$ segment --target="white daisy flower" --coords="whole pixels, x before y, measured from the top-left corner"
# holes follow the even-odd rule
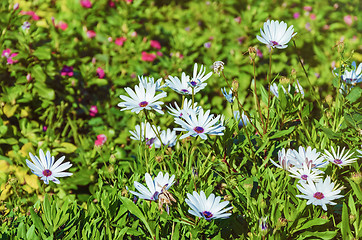
[[[330,178],[328,175],[324,181],[320,180],[319,182],[315,183],[310,179],[308,179],[306,184],[304,181],[300,181],[298,186],[296,187],[305,195],[296,195],[297,197],[307,199],[307,205],[312,204],[318,206],[322,206],[323,210],[327,211],[327,204],[332,205],[336,205],[336,203],[332,202],[334,200],[343,197],[343,195],[338,195],[341,191],[340,189],[336,189],[335,187],[335,183],[331,183]]]
[[[68,172],[62,172],[68,169],[73,165],[68,162],[62,163],[66,157],[64,155],[55,162],[55,157],[50,155],[50,151],[47,151],[45,155],[43,151],[44,150],[40,149],[39,154],[40,158],[39,158],[31,153],[29,153],[30,159],[31,157],[32,162],[26,159],[26,163],[33,173],[39,177],[43,180],[45,184],[49,184],[49,181],[53,181],[54,183],[58,184],[61,182],[56,177],[64,177],[74,175]]]
[[[152,147],[152,146],[157,138],[157,136],[153,129],[157,129],[160,133],[161,129],[159,126],[157,127],[153,125],[153,128],[148,121],[146,124],[143,122],[142,121],[141,125],[136,125],[134,131],[128,131],[130,132],[132,136],[130,138],[134,140],[143,141],[145,141],[148,146]]]
[[[213,63],[213,67],[214,73],[218,74],[220,77],[220,72],[222,72],[224,68],[224,62],[220,61],[216,61]]]
[[[147,84],[146,89],[141,82],[140,84],[135,86],[135,91],[128,87],[125,88],[125,90],[129,95],[130,97],[124,95],[120,95],[120,98],[125,101],[118,104],[119,107],[126,107],[120,111],[129,110],[138,114],[142,109],[151,110],[153,109],[163,115],[163,111],[161,110],[161,106],[164,102],[158,101],[162,98],[167,96],[167,92],[163,92],[155,96],[156,90],[156,84]]]
[[[312,169],[313,168],[321,168],[327,165],[329,161],[324,161],[325,159],[323,155],[319,156],[322,154],[315,149],[312,149],[309,145],[306,150],[304,147],[300,146],[299,151],[293,150],[291,151],[289,157],[288,155],[288,159],[290,156],[290,161],[292,165],[299,167],[297,168],[302,168],[304,164],[310,165]]]
[[[344,166],[350,165],[351,164],[357,160],[357,158],[350,158],[353,154],[354,156],[354,152],[353,152],[350,154],[349,155],[350,150],[349,150],[343,155],[345,148],[345,147],[343,148],[341,152],[340,153],[340,148],[338,145],[337,150],[337,154],[335,151],[332,145],[331,147],[332,151],[331,153],[324,149],[325,153],[324,155],[326,159],[327,160],[341,168]]]
[[[279,164],[278,164],[271,159],[269,160],[273,163],[272,164],[279,168],[286,170],[289,170],[294,165],[290,162],[290,158],[287,157],[290,155],[291,149],[289,149],[286,151],[285,152],[285,148],[284,148],[278,151],[278,160]]]
[[[162,91],[161,89],[167,86],[165,85],[161,85],[162,78],[160,78],[155,82],[153,77],[147,77],[149,78],[142,76],[138,76],[138,78],[140,82],[146,90],[147,88],[148,90],[148,85],[156,85],[155,89],[157,90],[155,91]]]
[[[206,69],[202,64],[200,70],[198,73],[198,68],[197,63],[194,64],[193,77],[188,84],[192,85],[190,86],[195,88],[196,87],[200,90],[204,89],[205,88],[207,84],[205,83],[204,83],[212,74],[212,72],[209,72],[209,73],[205,75]]]
[[[283,49],[286,48],[288,43],[297,33],[293,33],[294,31],[293,25],[291,25],[287,30],[287,24],[282,21],[281,22],[272,20],[272,21],[268,20],[268,21],[264,23],[264,32],[260,28],[261,38],[258,34],[257,38],[259,41],[273,48]]]
[[[310,179],[314,182],[315,182],[319,181],[322,176],[319,175],[324,173],[324,172],[320,170],[316,169],[311,169],[311,166],[309,166],[306,164],[304,164],[302,168],[295,167],[289,168],[289,170],[288,171],[292,174],[288,176],[298,179],[301,181],[305,181],[306,183],[308,179]]]
[[[174,181],[175,175],[172,175],[170,178],[168,173],[167,172],[164,176],[162,172],[159,172],[157,176],[153,181],[149,173],[145,173],[145,179],[147,187],[146,187],[136,181],[134,183],[135,188],[140,192],[130,191],[131,193],[137,196],[142,199],[154,201],[158,200],[158,196],[161,192],[163,187],[167,185],[166,190],[167,190],[173,185]]]
[[[183,72],[182,71],[181,80],[177,77],[175,77],[169,76],[169,79],[166,79],[166,85],[176,92],[183,95],[191,95],[192,93],[192,89],[188,84],[190,77],[188,76]],[[194,92],[195,93],[199,91],[198,88],[196,88],[195,87]]]
[[[241,119],[240,116],[240,112],[238,111],[234,111],[234,118],[239,122],[238,124],[238,128],[240,129],[245,126],[249,123],[249,120],[247,116],[243,111],[242,114]]]
[[[278,85],[275,83],[274,83],[270,86],[270,90],[278,99],[279,97],[279,90],[278,92],[279,85]],[[298,80],[294,87],[295,91],[295,93],[299,93],[304,97],[304,91]],[[281,85],[281,89],[283,90],[284,94],[287,94],[287,92],[283,85],[282,87]],[[293,93],[291,93],[291,86],[289,83],[288,88],[288,92],[292,94],[295,94]]]
[[[230,93],[227,93],[226,88],[221,88],[222,93],[226,99],[229,103],[233,103],[234,101],[234,97],[232,95],[232,89],[228,92]]]
[[[169,114],[173,115],[175,117],[180,117],[178,118],[184,117],[182,116],[190,110],[188,109],[194,109],[196,112],[198,114],[201,108],[199,105],[197,108],[197,103],[194,103],[194,106],[192,106],[192,102],[191,98],[189,101],[187,98],[185,98],[183,106],[183,109],[182,109],[178,106],[176,102],[175,103],[175,108],[173,108],[170,104],[170,108],[169,106],[165,106],[169,109]]]
[[[220,196],[215,197],[215,195],[211,193],[207,199],[206,196],[204,192],[202,190],[199,195],[196,191],[194,191],[192,196],[190,193],[186,193],[188,198],[184,199],[191,209],[187,211],[193,215],[198,217],[202,217],[206,219],[206,220],[217,219],[223,219],[227,218],[232,215],[230,214],[232,213],[224,213],[232,209],[234,207],[230,207],[223,209],[225,207],[229,204],[229,201],[226,201],[220,202],[221,198]]]
[[[208,139],[206,134],[213,135],[223,135],[222,131],[226,128],[218,123],[220,116],[216,116],[215,119],[213,114],[210,115],[210,109],[204,113],[204,109],[201,109],[198,115],[195,110],[189,109],[186,116],[181,119],[179,118],[175,118],[175,123],[181,125],[181,128],[175,128],[176,131],[187,131],[187,133],[181,136],[180,139],[183,139],[190,136],[197,137],[195,136],[200,136],[204,140]]]
[[[355,85],[360,82],[362,82],[362,63],[359,64],[357,68],[356,63],[355,61],[353,62],[352,63],[351,70],[345,70],[343,75],[341,76],[342,80],[346,82],[348,84]]]
[[[163,130],[160,135],[161,139],[163,145],[170,147],[172,147],[176,145],[177,137],[176,132],[175,130],[167,129],[168,130]],[[161,143],[159,139],[157,138],[156,137],[154,144],[155,144],[155,148],[159,148],[161,147]]]

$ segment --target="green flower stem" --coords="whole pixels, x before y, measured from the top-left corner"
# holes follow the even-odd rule
[[[254,89],[255,103],[257,107],[261,121],[263,128],[264,133],[265,132],[264,125],[265,127],[264,122],[263,116],[261,111],[260,102],[258,99],[257,93],[256,78],[256,68],[254,59],[252,59],[253,64],[254,78]]]
[[[181,108],[182,110],[184,106],[185,95],[182,95],[182,99]]]
[[[268,92],[268,97],[267,112],[267,116],[265,128],[264,127],[263,132],[265,135],[268,129],[269,120],[270,110],[271,92],[271,80],[272,82],[271,76],[272,58],[273,48],[271,48],[269,58],[269,64],[268,81],[269,85]]]
[[[161,139],[160,134],[157,129],[156,127],[154,130],[153,124],[152,126],[151,121],[148,115],[148,114],[147,110],[144,110],[146,119],[150,124],[150,125],[152,129],[155,133],[157,137],[160,141],[161,145],[162,148],[163,146],[163,144]],[[145,135],[145,132],[144,133]]]
[[[234,95],[235,95],[236,101],[237,99],[239,109],[243,110],[249,121],[249,122],[254,128],[259,135],[260,136],[262,137],[263,136],[252,122],[249,115],[246,111],[244,111],[243,107],[238,98],[238,95],[236,90],[232,90]],[[222,71],[222,74],[229,88],[231,89],[231,87],[224,74],[224,71]]]

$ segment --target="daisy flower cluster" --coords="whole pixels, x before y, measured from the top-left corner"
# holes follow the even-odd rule
[[[165,203],[167,213],[169,213],[169,205],[176,201],[170,192],[167,192],[175,182],[175,175],[169,176],[169,173],[165,173],[159,172],[157,176],[153,180],[149,173],[145,173],[145,179],[147,187],[143,185],[136,181],[134,183],[134,187],[140,192],[129,190],[132,194],[142,199],[152,201],[157,201],[160,210],[162,211],[162,207]],[[229,201],[221,201],[221,196],[216,196],[212,193],[207,197],[204,191],[200,191],[200,193],[195,191],[191,194],[187,192],[187,197],[185,200],[186,203],[191,209],[188,210],[189,213],[197,217],[207,219],[205,220],[220,219],[225,219],[231,216],[230,210],[234,207],[229,207],[225,208],[229,203]]]
[[[147,118],[147,111],[154,110],[160,114],[164,114],[161,107],[165,103],[160,100],[168,95],[163,90],[168,87],[182,96],[181,108],[176,102],[167,106],[169,114],[174,117],[174,122],[177,126],[173,130],[169,129],[163,130],[158,126],[151,124],[149,120],[136,126],[134,131],[130,131],[131,135],[131,139],[143,142],[150,147],[155,146],[156,149],[163,145],[170,147],[175,146],[177,138],[182,139],[189,137],[199,137],[205,140],[208,135],[223,135],[224,127],[221,120],[221,116],[212,114],[211,115],[210,110],[205,110],[194,101],[194,95],[206,87],[206,80],[211,77],[212,72],[206,73],[206,68],[202,64],[200,68],[195,62],[192,76],[187,75],[183,71],[180,79],[176,76],[169,76],[165,81],[165,85],[161,84],[162,79],[155,80],[151,77],[138,76],[139,84],[135,86],[135,90],[127,87],[125,90],[129,96],[121,95],[120,98],[124,101],[117,105],[122,108],[121,111],[130,110],[138,114],[144,110]],[[176,132],[184,132],[178,137]],[[193,99],[189,99],[185,96],[191,96]]]
[[[292,149],[281,149],[278,153],[278,164],[271,159],[270,160],[273,165],[286,171],[290,174],[291,177],[298,179],[298,183],[297,188],[302,194],[296,196],[300,198],[307,199],[307,205],[312,204],[318,206],[322,206],[323,210],[327,211],[327,205],[336,205],[333,201],[344,196],[339,194],[344,187],[338,187],[338,184],[332,182],[330,176],[326,176],[323,181],[324,170],[329,163],[336,165],[340,168],[351,164],[356,161],[357,158],[353,158],[355,153],[348,150],[346,152],[344,147],[341,151],[339,145],[336,152],[332,145],[331,152],[327,150],[323,153],[317,151],[317,149],[313,149],[309,146],[306,148],[300,146],[298,150]]]
[[[340,92],[345,93],[346,93],[351,90],[351,89],[357,85],[362,82],[362,63],[359,64],[358,67],[355,61],[353,61],[351,65],[347,67],[341,75],[340,77],[342,81],[341,82]],[[339,74],[336,68],[334,68],[333,72],[338,78]]]

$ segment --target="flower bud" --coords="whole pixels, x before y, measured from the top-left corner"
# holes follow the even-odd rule
[[[362,173],[360,172],[355,172],[351,174],[351,180],[353,181],[358,185],[360,185],[362,181]]]
[[[251,58],[251,61],[255,60],[256,56],[256,49],[253,47],[249,47],[248,49],[250,60]]]
[[[236,93],[238,90],[239,84],[237,80],[233,80],[232,84],[233,92],[234,93]]]

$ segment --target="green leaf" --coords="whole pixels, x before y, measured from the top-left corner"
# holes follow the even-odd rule
[[[39,239],[35,232],[35,225],[33,224],[28,230],[26,234],[26,239],[36,240]]]
[[[282,137],[287,135],[294,131],[295,127],[296,126],[291,126],[293,127],[288,128],[290,129],[278,131],[273,135],[269,138],[271,139],[274,139]]]
[[[297,229],[298,231],[307,229],[314,226],[321,225],[325,224],[326,223],[330,221],[327,219],[320,218],[316,218],[314,219],[313,219],[309,221],[304,224],[299,228]]]
[[[129,199],[124,197],[120,197],[120,199],[122,202],[124,206],[121,207],[124,207],[134,215],[140,219],[146,227],[149,232],[153,238],[154,236],[154,234],[149,225],[146,218],[145,217],[139,208]]]
[[[40,65],[34,65],[36,66],[32,67],[31,74],[32,77],[35,81],[36,82],[40,81],[43,82],[46,80],[46,75]]]
[[[346,99],[352,103],[353,103],[359,99],[361,97],[362,93],[362,89],[358,87],[354,87],[356,88],[352,88],[351,92],[346,96]]]
[[[37,57],[40,60],[50,60],[51,58],[51,49],[48,47],[43,47],[45,46],[41,47],[40,47],[36,49],[33,53],[33,55]]]
[[[31,208],[30,211],[32,220],[35,226],[38,230],[40,233],[44,233],[44,227],[40,217],[34,212],[33,208]]]
[[[8,103],[6,103],[3,109],[4,114],[9,118],[13,116],[15,112],[19,105],[18,104],[14,105],[12,105]]]
[[[37,92],[40,97],[49,100],[54,100],[55,98],[55,94],[54,90],[46,87],[45,83],[39,82],[35,82],[34,84],[34,88],[36,92]]]
[[[342,221],[341,230],[342,238],[344,239],[348,239],[347,236],[348,236],[348,232],[350,232],[349,220],[349,216],[347,207],[346,203],[343,203],[342,216]]]

